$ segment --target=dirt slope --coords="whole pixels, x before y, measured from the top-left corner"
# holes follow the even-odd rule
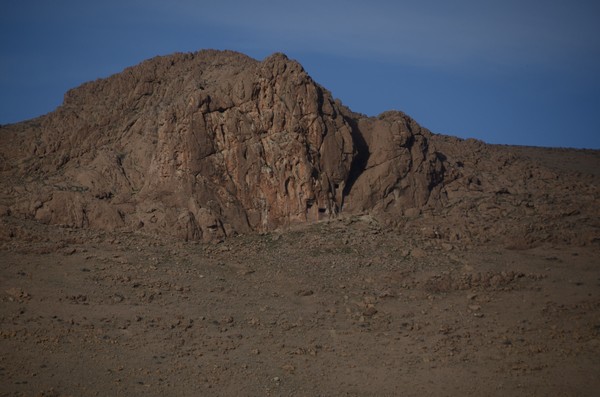
[[[0,396],[91,396],[95,395],[152,396],[201,395],[228,396],[417,396],[428,395],[451,396],[478,395],[503,396],[595,396],[600,386],[600,293],[599,251],[592,247],[545,246],[526,250],[512,250],[489,244],[471,248],[406,234],[382,226],[369,216],[323,222],[284,233],[238,236],[219,244],[195,244],[136,234],[97,232],[27,223],[21,225],[29,237],[2,244],[0,251],[0,325]]]

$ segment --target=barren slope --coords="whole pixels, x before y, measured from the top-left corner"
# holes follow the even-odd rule
[[[599,388],[600,350],[600,256],[596,247],[549,246],[517,251],[489,244],[472,247],[396,232],[365,216],[326,221],[286,232],[233,237],[220,244],[193,243],[133,234],[103,232],[21,223],[28,236],[0,244],[0,322],[0,395],[87,396],[91,395],[164,396],[176,395],[265,396],[420,396],[424,395],[555,396],[595,396]]]

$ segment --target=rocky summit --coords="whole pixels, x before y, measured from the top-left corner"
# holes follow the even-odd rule
[[[404,113],[390,110],[374,118],[352,112],[312,79],[298,63],[277,52],[260,62],[237,52],[208,50],[153,58],[110,77],[85,84],[66,93],[64,103],[55,111],[36,119],[0,127],[0,212],[6,225],[0,237],[9,238],[19,233],[18,227],[7,223],[6,218],[28,218],[43,223],[79,228],[146,232],[189,240],[214,241],[235,234],[289,228],[293,225],[341,216],[369,213],[392,227],[449,241],[486,241],[497,238],[512,244],[530,245],[543,241],[596,244],[600,241],[599,151],[507,147],[433,134]]]

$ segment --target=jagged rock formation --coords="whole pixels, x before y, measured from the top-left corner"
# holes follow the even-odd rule
[[[189,240],[212,240],[236,233],[269,230],[346,213],[369,212],[386,214],[387,219],[414,217],[424,212],[450,215],[449,205],[466,196],[479,176],[477,169],[496,166],[479,156],[467,167],[461,147],[472,149],[471,144],[435,136],[401,112],[386,112],[374,119],[352,112],[309,77],[299,64],[278,53],[260,62],[235,52],[205,51],[153,58],[106,79],[90,82],[68,92],[62,105],[55,112],[27,122],[0,128],[0,170],[2,174],[1,213],[36,219],[40,222],[101,229],[121,229],[173,234]],[[482,192],[496,192],[496,178],[492,175]],[[589,192],[591,206],[597,202],[597,191]],[[527,194],[526,182],[519,194]]]

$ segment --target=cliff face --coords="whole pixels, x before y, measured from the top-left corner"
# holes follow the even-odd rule
[[[237,232],[268,230],[298,222],[312,221],[336,214],[343,210],[358,211],[394,205],[413,207],[423,205],[428,201],[432,175],[441,170],[440,163],[428,147],[428,133],[402,113],[389,113],[378,119],[370,119],[352,113],[309,77],[300,65],[281,54],[275,54],[260,62],[234,52],[203,51],[195,54],[180,54],[152,59],[109,78],[88,83],[67,93],[63,105],[53,113],[23,125],[3,127],[3,149],[4,170],[20,183],[13,184],[15,191],[5,192],[5,204],[13,214],[32,217],[42,222],[68,225],[77,227],[143,229],[177,234],[187,239],[214,239]]]
[[[205,51],[151,59],[113,76],[83,85],[66,93],[64,103],[56,111],[37,119],[0,128],[0,161],[1,183],[0,214],[81,228],[138,230],[178,236],[188,240],[213,240],[237,233],[271,230],[289,225],[331,217],[341,212],[382,214],[391,223],[425,214],[465,218],[455,211],[486,197],[517,189],[521,195],[535,194],[548,186],[527,184],[524,167],[511,168],[507,177],[503,149],[435,136],[401,112],[386,112],[373,119],[350,111],[308,76],[299,64],[278,53],[260,62],[235,52]],[[586,207],[593,208],[597,201],[597,191],[588,191]]]

